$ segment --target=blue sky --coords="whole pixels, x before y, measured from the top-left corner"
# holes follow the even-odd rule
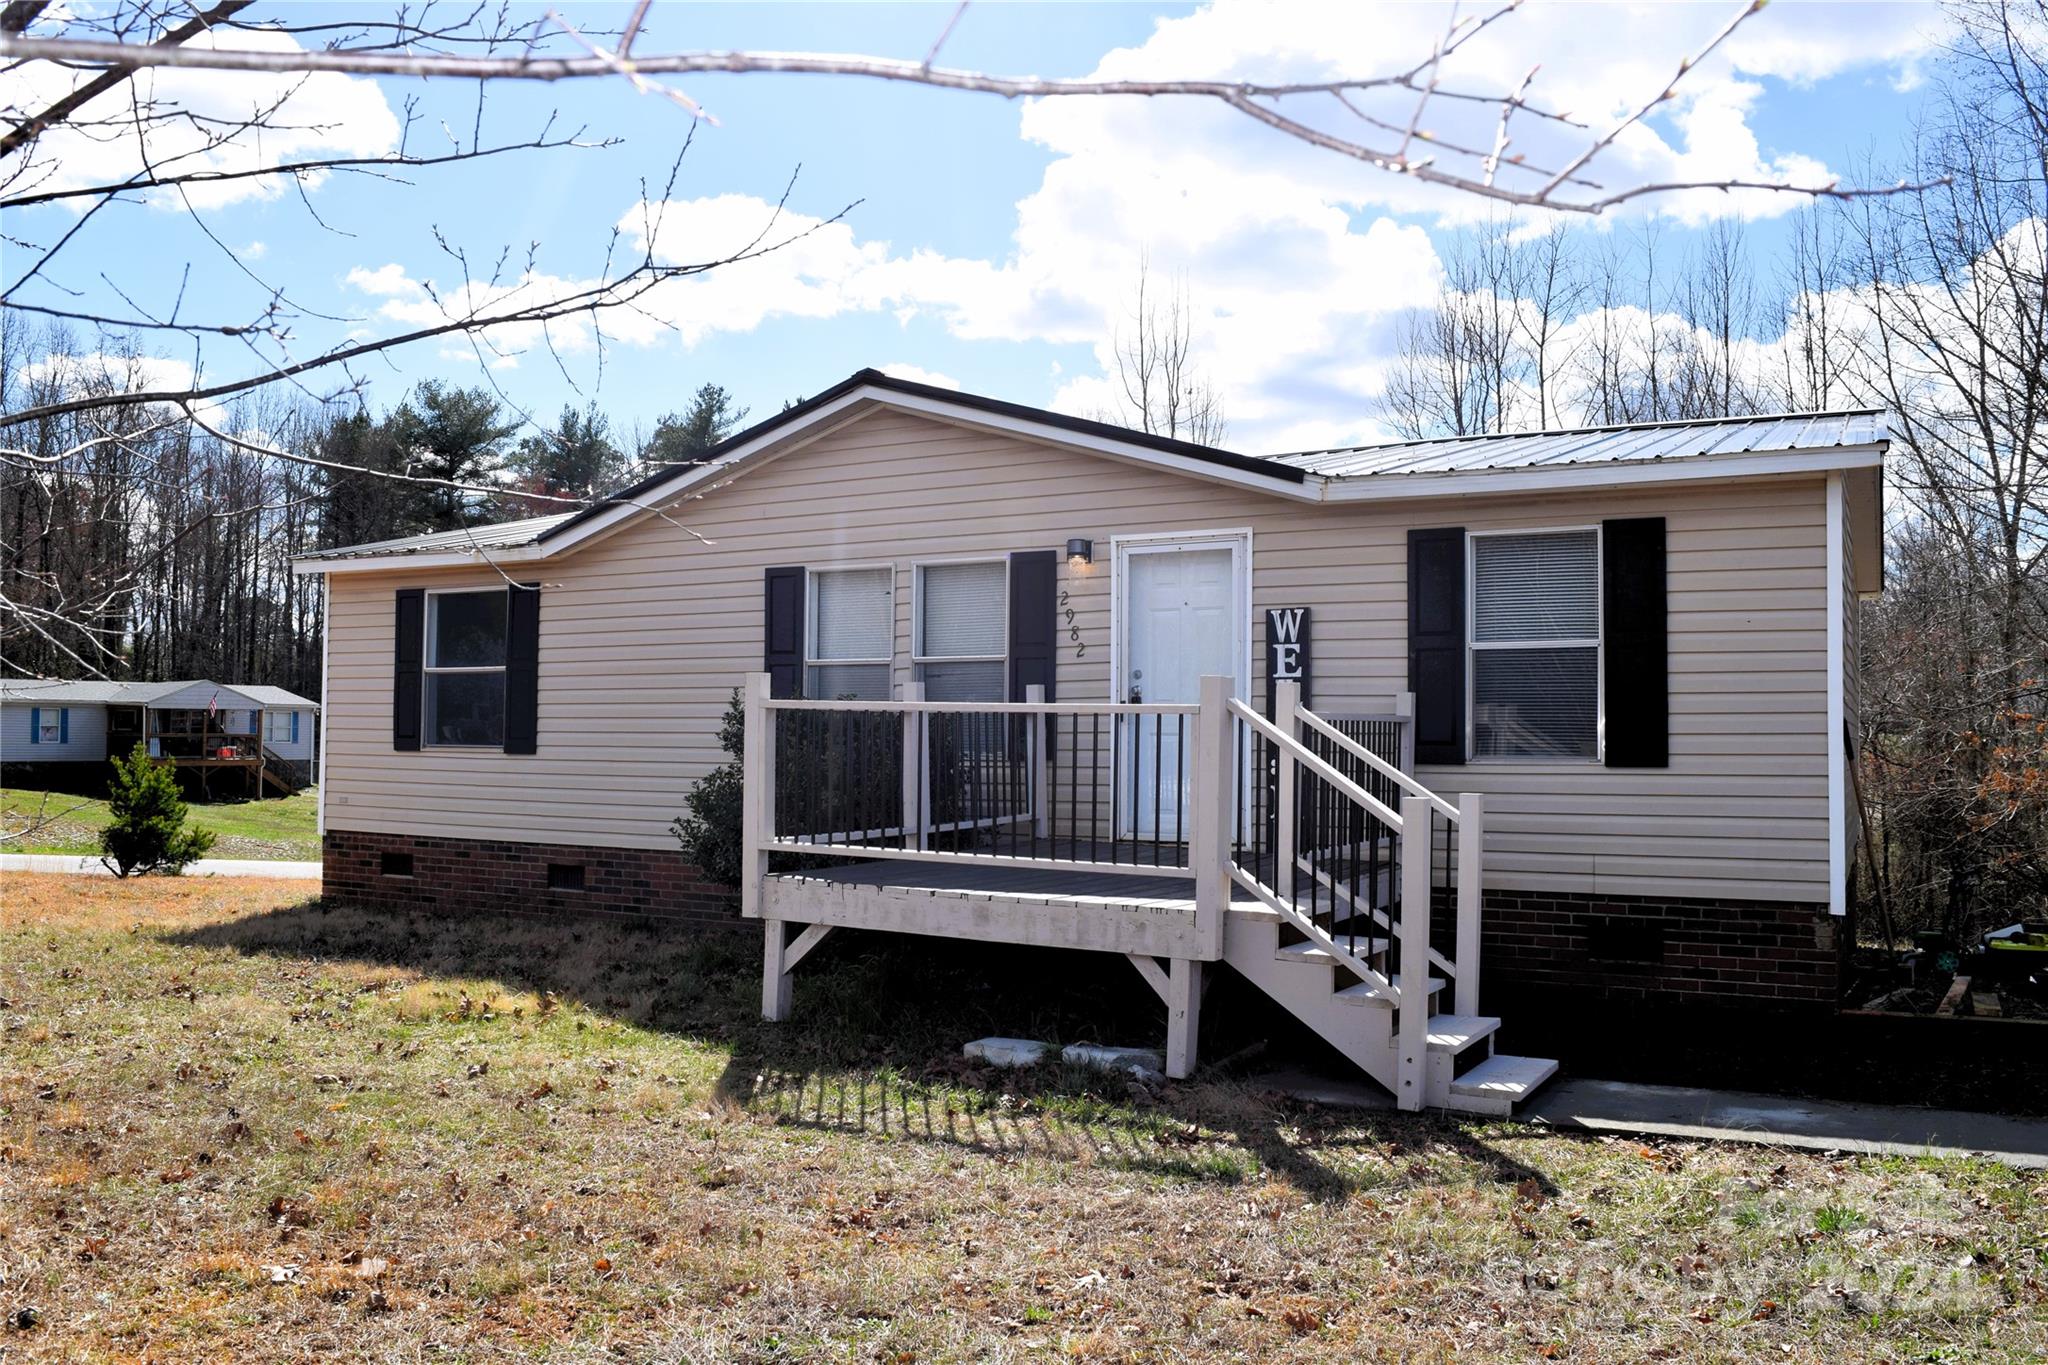
[[[466,345],[426,342],[364,367],[374,407],[388,406],[422,377],[496,385],[514,405],[549,420],[565,401],[597,400],[623,431],[682,404],[698,382],[724,383],[760,416],[872,364],[1015,400],[1094,414],[1108,405],[1107,348],[1141,257],[1187,282],[1203,359],[1226,402],[1234,445],[1256,451],[1377,435],[1373,402],[1401,310],[1428,301],[1443,235],[1487,207],[1303,147],[1223,109],[1175,101],[1012,101],[852,79],[695,77],[679,84],[720,119],[697,129],[656,249],[685,260],[750,236],[800,166],[784,232],[858,206],[785,250],[666,294],[602,348],[572,327],[558,333],[561,364],[532,336],[500,336],[481,364]],[[125,312],[116,284],[147,312],[218,321],[245,322],[273,287],[300,305],[293,354],[426,318],[462,275],[435,235],[464,252],[478,276],[508,252],[515,277],[534,243],[535,288],[596,273],[611,229],[660,187],[690,121],[673,103],[612,82],[493,87],[483,113],[484,142],[521,139],[558,109],[557,130],[620,139],[604,150],[530,152],[388,180],[339,173],[298,192],[113,206],[89,224],[31,300]],[[1606,184],[1741,174],[1808,180],[1896,152],[1919,110],[1936,14],[1919,6],[1773,4],[1680,86],[1681,96],[1593,166]],[[1448,11],[1434,6],[1152,7],[1134,4],[970,7],[947,43],[942,63],[1009,73],[1281,76],[1391,69],[1424,54]],[[1540,59],[1532,94],[1600,126],[1652,88],[1732,12],[1726,4],[1581,6],[1536,2],[1461,53],[1446,78],[1495,89]],[[706,6],[659,3],[641,48],[806,49],[923,57],[951,5]],[[473,87],[328,77],[300,91],[306,147],[388,148],[404,101],[419,100],[413,148],[438,147],[477,116]],[[1681,252],[1718,214],[1742,213],[1764,269],[1783,238],[1782,198],[1697,194],[1654,200],[1583,228],[1590,235],[1659,221],[1667,250]],[[245,104],[267,78],[179,73],[164,90]],[[72,224],[72,209],[56,204],[10,214],[9,235],[47,242]],[[1492,110],[1431,112],[1444,134],[1490,139]],[[218,339],[199,358],[208,380],[246,373],[252,358]],[[592,31],[617,24],[623,7],[562,4],[569,19]],[[1517,142],[1533,157],[1567,154],[1538,127]],[[121,151],[68,148],[81,177]],[[361,8],[301,5],[293,18],[361,16]],[[249,157],[305,154],[276,139]],[[1379,107],[1405,120],[1411,96]]]

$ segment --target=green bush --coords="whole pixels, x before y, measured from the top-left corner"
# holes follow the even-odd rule
[[[699,868],[708,879],[726,886],[739,885],[742,859],[744,705],[740,692],[735,689],[719,727],[719,741],[732,760],[715,768],[697,783],[685,800],[688,813],[673,820],[671,828],[686,857]]]
[[[188,807],[181,797],[172,765],[153,759],[140,741],[126,759],[113,758],[114,775],[108,792],[113,821],[99,836],[103,861],[120,877],[157,872],[177,875],[185,865],[200,859],[213,846],[214,836],[210,831],[184,828]]]

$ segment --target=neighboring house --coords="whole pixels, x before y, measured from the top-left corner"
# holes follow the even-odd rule
[[[145,683],[64,682],[0,678],[0,757],[9,785],[28,786],[40,778],[96,778],[111,756],[127,754],[139,742],[181,768],[202,772],[209,784],[216,774],[233,774],[249,790],[294,790],[315,780],[317,703],[275,687],[252,685],[229,686],[204,680]]]
[[[680,856],[669,828],[692,784],[723,758],[716,735],[731,694],[751,676],[747,913],[765,919],[764,1008],[787,1012],[790,968],[835,923],[1126,951],[1169,1006],[1171,1068],[1189,1067],[1204,964],[1227,960],[1410,1102],[1502,1108],[1548,1072],[1489,1054],[1495,1022],[1477,1014],[1480,981],[1569,1003],[1656,998],[1769,1009],[1833,1007],[1848,930],[1856,599],[1879,590],[1882,418],[1867,411],[1402,443],[1259,459],[863,372],[722,444],[706,463],[663,472],[587,511],[305,556],[328,590],[326,893],[368,904],[701,916],[729,911]],[[1456,998],[1456,1012],[1399,1008],[1401,961]],[[800,878],[770,873],[767,855],[799,848],[844,854],[846,865]],[[1421,897],[1440,911],[1433,937],[1398,910]]]

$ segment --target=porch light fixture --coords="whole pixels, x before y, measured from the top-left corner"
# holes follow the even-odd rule
[[[1067,541],[1066,551],[1070,567],[1078,569],[1092,563],[1092,541],[1084,538],[1074,538]]]

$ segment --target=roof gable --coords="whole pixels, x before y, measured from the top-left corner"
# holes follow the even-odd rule
[[[394,567],[396,559],[418,567],[514,564],[556,556],[664,509],[662,505],[797,449],[875,410],[891,409],[1307,502],[1418,496],[1447,496],[1671,480],[1737,477],[1876,466],[1888,439],[1880,412],[1868,410],[1619,426],[1393,443],[1262,457],[1246,455],[863,370],[822,393],[729,438],[699,461],[664,468],[578,512],[311,553],[294,559],[297,572],[362,571]]]

